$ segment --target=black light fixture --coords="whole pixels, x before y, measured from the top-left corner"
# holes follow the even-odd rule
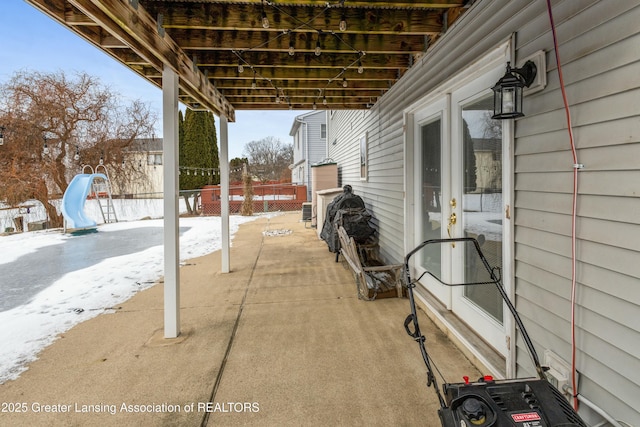
[[[4,126],[0,126],[0,145],[1,147],[4,143],[4,132],[6,128]]]
[[[515,118],[524,116],[522,111],[523,91],[523,87],[529,87],[535,79],[537,72],[537,67],[533,61],[527,61],[521,68],[511,68],[510,62],[507,62],[506,73],[496,84],[492,89],[494,93],[494,113],[492,118],[501,120]]]
[[[43,137],[44,143],[43,148],[43,152],[42,150],[43,155],[48,155],[50,151],[48,147],[47,140],[49,140],[45,137]]]

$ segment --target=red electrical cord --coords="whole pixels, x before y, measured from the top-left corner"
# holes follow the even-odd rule
[[[576,328],[575,319],[576,293],[576,228],[578,185],[578,171],[582,166],[578,163],[576,150],[571,122],[571,117],[565,89],[558,47],[556,31],[552,13],[551,0],[547,0],[547,6],[553,38],[559,81],[563,99],[571,148],[573,159],[573,185],[572,208],[572,219],[571,240],[572,244],[571,257],[572,266],[571,279],[572,286],[571,293],[571,375],[574,408],[577,412],[579,406],[576,373],[576,341],[575,332]]]

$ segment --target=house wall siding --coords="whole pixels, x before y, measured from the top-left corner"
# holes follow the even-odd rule
[[[578,159],[586,167],[579,171],[577,234],[577,362],[580,373],[580,393],[619,418],[636,424],[640,419],[635,398],[640,390],[639,360],[640,326],[631,320],[640,314],[639,269],[636,262],[640,253],[640,201],[636,185],[640,180],[640,164],[636,161],[640,148],[640,26],[640,5],[636,2],[579,2],[575,4],[566,1],[553,5],[567,97],[569,101]],[[524,56],[540,48],[547,52],[547,86],[545,90],[526,99],[527,116],[516,123],[515,168],[515,237],[517,304],[526,325],[534,324],[538,331],[532,333],[539,351],[549,348],[568,361],[570,353],[571,309],[571,220],[573,179],[572,160],[556,62],[549,27],[540,27],[547,17],[545,12],[518,31],[517,57]],[[526,358],[523,354],[518,360],[519,371],[525,371]]]
[[[292,172],[292,178],[296,183],[307,185],[307,199],[311,201],[311,181],[312,177],[311,166],[323,160],[327,157],[327,138],[321,138],[321,126],[326,123],[326,111],[318,111],[309,113],[297,117],[301,122],[293,135],[294,139],[294,164],[299,164]]]
[[[548,348],[568,361],[571,353],[571,226],[573,165],[546,1],[523,2],[483,0],[473,6],[371,110],[332,113],[330,124],[330,156],[339,163],[341,184],[351,184],[377,219],[383,255],[397,262],[403,258],[403,236],[412,230],[404,230],[404,110],[433,92],[440,85],[460,73],[515,32],[515,60],[522,59],[541,49],[546,53],[546,89],[525,97],[525,116],[515,122],[514,187],[514,252],[516,305],[540,355]],[[640,25],[640,4],[635,0],[604,1],[592,0],[558,0],[552,2],[565,83],[579,160],[585,167],[579,171],[577,235],[577,365],[580,372],[580,393],[618,419],[640,426],[637,398],[640,393],[640,266],[640,162]],[[357,137],[366,132],[369,139],[369,180],[359,180]],[[519,376],[533,374],[530,360],[521,338],[517,339],[516,370]],[[602,420],[582,404],[581,414],[592,424]]]
[[[304,160],[304,154],[303,156],[304,146],[301,140],[304,127],[300,126],[291,136],[293,137],[293,163],[294,167],[292,168],[291,173],[292,183],[302,185],[304,184],[304,178],[300,172],[300,165]]]
[[[306,180],[308,187],[308,200],[311,200],[311,184],[312,172],[310,166],[323,160],[326,158],[326,138],[321,138],[321,128],[322,124],[326,124],[326,113],[323,111],[319,111],[315,113],[307,116],[304,119],[307,124],[308,153],[307,166],[305,170],[306,176]]]
[[[403,234],[403,161],[404,163],[402,124],[396,129],[394,136],[380,130],[389,127],[381,122],[374,106],[373,110],[340,111],[332,113],[329,128],[329,156],[338,162],[339,182],[341,186],[348,184],[353,187],[354,193],[362,197],[367,208],[373,215],[372,223],[378,230],[382,257],[389,261],[393,260],[398,261],[402,259],[403,240],[397,238]],[[368,147],[367,160],[368,175],[366,180],[360,179],[360,153],[359,138],[366,134]]]

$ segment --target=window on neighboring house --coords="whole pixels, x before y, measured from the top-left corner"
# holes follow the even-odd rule
[[[326,124],[321,124],[320,136],[322,139],[326,139]]]
[[[162,165],[162,154],[158,153],[159,154],[148,154],[147,163],[149,165]]]

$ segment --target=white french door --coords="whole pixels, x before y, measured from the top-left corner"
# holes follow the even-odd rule
[[[493,112],[493,96],[490,88],[500,76],[503,67],[501,63],[493,72],[488,72],[452,93],[451,133],[452,137],[451,188],[452,196],[457,202],[452,213],[458,215],[454,227],[454,237],[472,237],[477,239],[484,254],[492,267],[496,267],[500,275],[503,270],[503,242],[509,242],[509,231],[504,217],[508,196],[503,187],[504,175],[502,170],[508,170],[508,150],[502,149],[509,144],[502,131],[502,121],[490,119]],[[452,310],[498,352],[506,357],[508,351],[502,298],[494,285],[455,286],[452,291]],[[470,255],[464,244],[452,249],[452,279],[454,283],[466,283],[485,280],[488,275],[483,265]]]
[[[442,238],[442,230],[446,225],[447,207],[442,205],[450,200],[450,177],[447,166],[450,161],[449,139],[449,96],[444,96],[416,112],[414,116],[414,136],[415,144],[414,167],[417,172],[414,177],[416,215],[415,234],[415,245],[427,240]],[[426,270],[445,282],[451,279],[451,252],[439,245],[429,245],[416,254],[415,267],[420,274]],[[423,285],[451,310],[451,288],[440,283],[430,276],[423,276]]]
[[[416,110],[413,116],[415,236],[416,244],[432,238],[473,237],[477,239],[490,264],[502,272],[505,248],[502,242],[510,242],[511,238],[505,215],[505,208],[509,202],[509,186],[502,183],[511,178],[502,172],[510,170],[508,150],[510,135],[503,135],[503,122],[491,119],[493,105],[491,87],[503,72],[504,64],[500,62],[494,67],[488,67],[476,78]],[[504,357],[508,353],[503,303],[498,291],[493,285],[480,285],[447,287],[426,275],[421,279],[426,288]],[[424,249],[416,255],[415,266],[419,274],[426,269],[448,283],[461,283],[477,281],[479,277],[486,277],[482,264],[471,259],[468,244],[446,244]]]

